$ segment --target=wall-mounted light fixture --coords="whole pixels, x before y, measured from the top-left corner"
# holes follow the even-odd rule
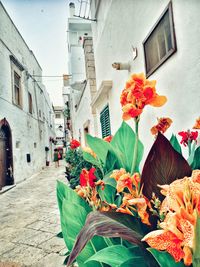
[[[128,63],[114,62],[112,65],[112,67],[116,69],[117,70],[128,70],[129,72],[130,68],[130,64]]]

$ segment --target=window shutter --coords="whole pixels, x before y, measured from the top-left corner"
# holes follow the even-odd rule
[[[111,135],[110,119],[109,111],[109,107],[108,105],[101,111],[100,115],[100,119],[102,134],[102,138],[106,137],[107,136]]]

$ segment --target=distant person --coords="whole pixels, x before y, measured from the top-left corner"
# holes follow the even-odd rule
[[[59,164],[60,154],[57,148],[55,148],[54,151],[54,157],[55,167],[59,167]]]

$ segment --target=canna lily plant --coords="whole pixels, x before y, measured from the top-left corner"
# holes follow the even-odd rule
[[[66,185],[58,181],[57,188],[57,196],[60,213],[62,233],[67,247],[70,252],[67,261],[68,267],[76,260],[80,267],[108,266],[117,267],[139,266],[144,267],[182,267],[187,266],[200,267],[200,169],[200,151],[199,147],[192,146],[188,160],[183,157],[181,148],[176,136],[172,135],[170,141],[163,135],[173,121],[169,118],[159,118],[157,124],[151,128],[151,132],[156,138],[141,171],[140,164],[143,154],[143,145],[139,138],[139,122],[146,105],[150,105],[154,107],[160,107],[166,103],[167,98],[157,94],[155,86],[157,81],[148,81],[143,74],[134,74],[127,82],[120,98],[124,121],[114,136],[102,139],[88,135],[87,140],[88,147],[83,149],[83,158],[93,166],[90,170],[83,169],[80,175],[80,183],[74,191]],[[135,126],[135,132],[124,120],[133,119]],[[197,135],[193,136],[193,141],[196,146]],[[196,130],[199,125],[199,119],[195,123]]]

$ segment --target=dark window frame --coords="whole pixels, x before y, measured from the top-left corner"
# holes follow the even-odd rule
[[[143,42],[144,58],[145,65],[146,77],[148,77],[152,74],[169,58],[177,51],[176,41],[174,23],[172,5],[172,4],[171,0],[153,27]],[[166,51],[166,53],[154,66],[149,69],[148,70],[147,61],[147,54],[148,52],[146,47],[145,47],[148,41],[152,36],[161,24],[164,20],[165,16],[168,12],[169,16],[169,22],[171,41],[171,46],[172,46],[169,51]]]
[[[14,91],[14,104],[17,105],[17,106],[22,108],[22,99],[21,84],[21,77],[14,69],[13,71],[13,75]]]
[[[110,116],[109,105],[107,104],[102,110],[100,113],[100,120],[101,128],[102,138],[107,137],[105,136],[110,136],[111,134],[111,129]],[[108,115],[107,117],[102,117],[105,116]]]
[[[29,108],[28,106],[29,110],[29,113],[32,114],[33,114],[33,106],[32,95],[29,91],[28,94],[28,102]]]

